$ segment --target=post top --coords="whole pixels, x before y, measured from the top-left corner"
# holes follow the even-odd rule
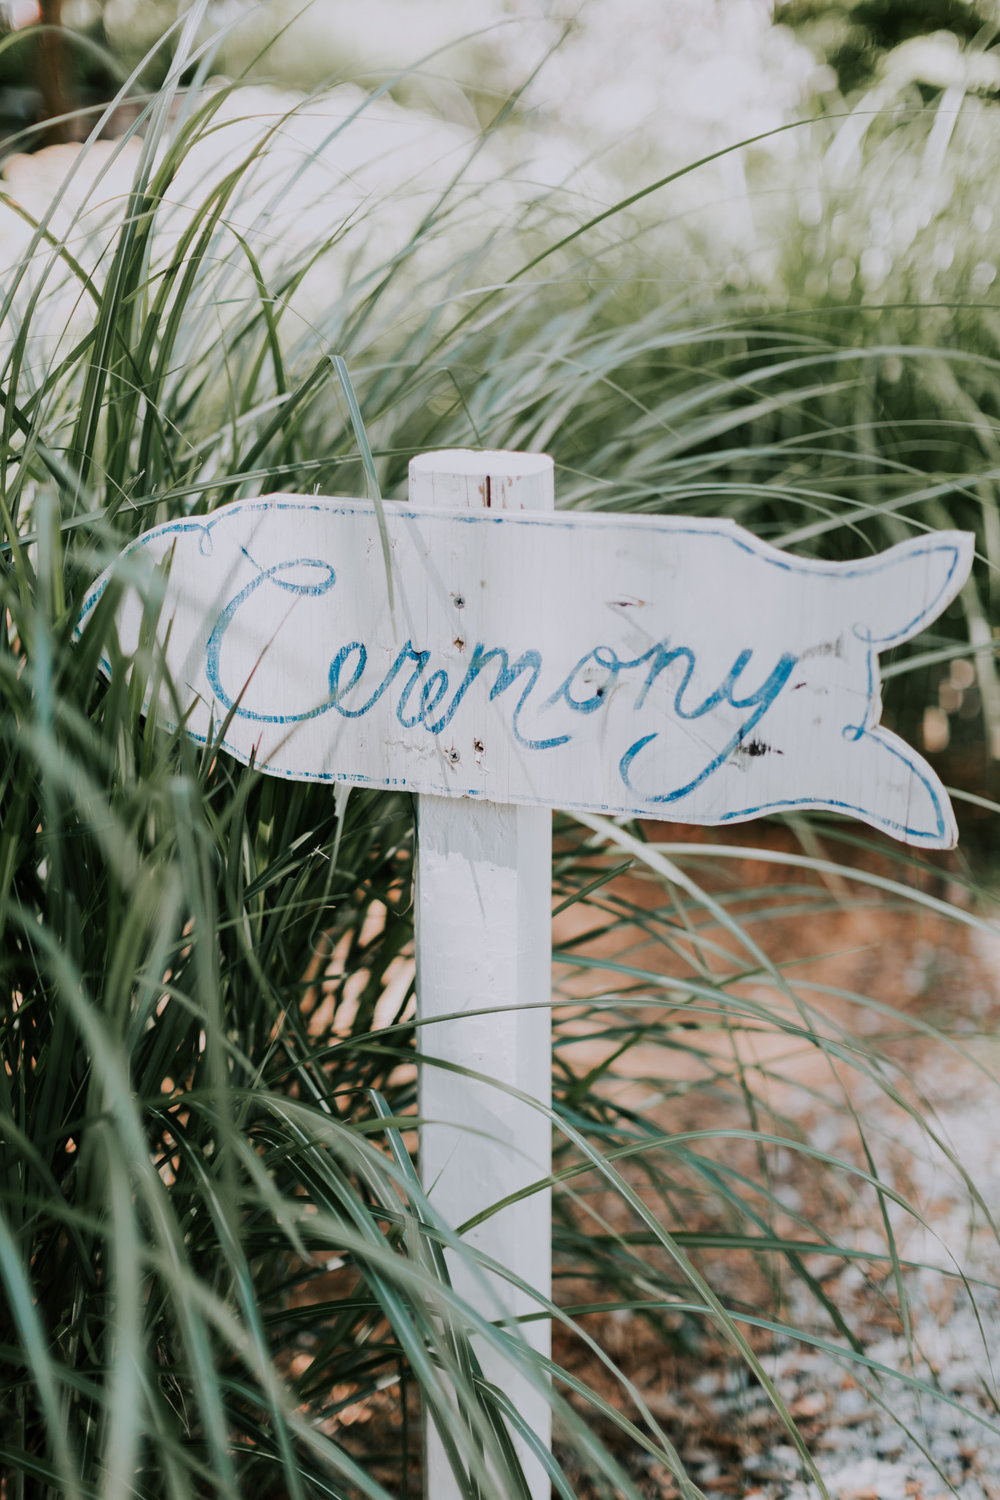
[[[409,500],[414,505],[466,509],[489,509],[507,511],[551,511],[554,506],[554,464],[550,455],[512,451],[454,449],[422,454],[412,459],[409,466]]]
[[[553,469],[553,460],[550,455],[506,450],[485,450],[453,449],[423,453],[410,460],[409,469],[411,476],[442,475],[459,475],[473,478],[484,477],[527,477],[550,474]]]

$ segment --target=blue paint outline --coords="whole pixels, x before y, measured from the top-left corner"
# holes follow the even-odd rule
[[[896,835],[938,846],[953,827],[947,795],[930,766],[903,741],[871,722],[880,684],[877,669],[878,651],[903,642],[942,612],[958,568],[972,549],[972,538],[968,534],[952,532],[911,539],[855,564],[829,563],[809,558],[790,557],[729,521],[660,517],[650,520],[635,515],[601,512],[514,513],[411,509],[401,504],[388,512],[401,522],[425,526],[439,522],[477,526],[510,525],[598,531],[606,527],[624,527],[637,533],[711,536],[721,538],[744,553],[783,572],[846,579],[877,576],[911,558],[950,554],[952,560],[937,594],[909,621],[886,636],[874,637],[856,624],[851,628],[857,638],[867,642],[867,705],[860,725],[843,725],[841,732],[854,741],[872,737],[899,759],[925,788],[935,813],[934,831],[903,824],[842,800],[818,798],[783,799],[684,821],[715,826],[800,807],[843,812]],[[79,635],[110,582],[113,567],[155,539],[197,531],[203,534],[198,550],[212,549],[214,528],[238,514],[287,510],[337,515],[359,515],[376,520],[375,503],[327,496],[305,501],[302,496],[278,495],[231,503],[206,520],[193,518],[161,524],[133,541],[86,595],[75,633]],[[408,786],[407,778],[375,778],[357,772],[290,772],[264,764],[256,769],[283,779],[323,783],[337,782],[390,789]],[[579,802],[559,804],[569,809],[653,817],[660,808],[645,801],[641,807]],[[666,799],[671,806],[683,799],[737,747],[733,742],[700,777]],[[301,716],[244,716],[266,722],[298,722],[340,705],[327,702]],[[427,787],[429,794],[483,797],[481,788]],[[213,743],[247,766],[252,759],[225,740]],[[654,735],[640,740],[621,758],[629,764]],[[518,741],[533,749],[564,742],[567,736],[548,742],[524,741],[515,727]],[[566,700],[575,708],[587,712],[601,700],[599,695],[595,702]],[[511,796],[504,800],[525,805],[539,805],[535,799]],[[537,678],[537,670],[515,709],[515,718]],[[329,588],[336,578],[331,564],[309,560],[330,570]],[[206,737],[185,730],[196,743],[208,744]],[[582,663],[595,654],[591,650],[564,682],[568,684]],[[110,662],[103,653],[99,665],[110,675]],[[268,576],[294,564],[287,562],[267,571]],[[445,724],[429,725],[424,726],[437,733]],[[752,728],[751,724],[737,735],[737,742]],[[252,591],[266,579],[262,577],[249,586]],[[420,671],[412,675],[407,694]],[[387,676],[378,694],[389,686]],[[455,709],[464,693],[456,696]]]
[[[721,814],[664,818],[661,809],[603,802],[561,801],[551,805],[567,812],[581,811],[614,816],[623,815],[647,818],[654,821],[675,821],[697,826],[720,826],[724,823],[746,821],[760,816],[803,808],[845,814],[892,834],[903,835],[925,842],[929,847],[940,847],[942,835],[954,825],[943,816],[942,804],[949,806],[943,787],[939,796],[933,784],[937,779],[932,770],[929,778],[917,771],[937,814],[935,831],[919,829],[875,813],[859,805],[836,799],[791,798],[750,805]],[[380,778],[357,772],[321,772],[295,773],[261,764],[225,741],[213,740],[187,728],[185,733],[196,743],[226,752],[245,766],[283,780],[329,785],[338,783],[374,789],[408,791],[416,795],[435,795],[489,801],[482,789],[443,783],[421,787],[418,794],[406,778]],[[865,737],[876,738],[912,770],[917,770],[907,755],[900,752],[895,746],[909,747],[889,731],[870,730]],[[505,798],[505,802],[527,806],[550,805],[529,797],[513,794]],[[178,728],[168,720],[161,720],[171,731]]]

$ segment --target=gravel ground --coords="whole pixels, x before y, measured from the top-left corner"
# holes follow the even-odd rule
[[[656,1335],[623,1316],[590,1328],[639,1388],[680,1453],[690,1477],[707,1496],[736,1496],[746,1500],[966,1500],[1000,1500],[1000,1232],[991,1228],[990,1215],[1000,1221],[1000,1158],[994,1148],[1000,1077],[1000,940],[954,928],[920,933],[905,918],[869,912],[867,928],[847,914],[840,930],[828,930],[823,981],[894,1004],[916,1021],[947,1030],[953,1040],[914,1036],[887,1044],[884,1073],[842,1072],[856,1117],[845,1107],[821,1055],[774,1066],[786,1079],[770,1102],[800,1128],[809,1146],[866,1171],[859,1120],[882,1183],[906,1202],[889,1205],[888,1218],[901,1262],[908,1330],[886,1250],[886,1228],[869,1185],[824,1199],[824,1180],[791,1151],[778,1153],[776,1186],[784,1204],[859,1256],[855,1261],[809,1256],[808,1262],[861,1342],[864,1363],[792,1338],[779,1338],[743,1324],[798,1427],[826,1491],[807,1470],[760,1383],[709,1341],[691,1355],[665,1351]],[[818,1319],[818,1304],[801,1281],[787,1278],[785,1307],[779,1311],[745,1259],[735,1255],[712,1260],[709,1279],[731,1307],[747,1307],[843,1347],[841,1332]],[[702,1112],[676,1089],[658,1116],[664,1128],[684,1129],[746,1124],[745,1120]],[[651,1500],[674,1500],[681,1493],[666,1468],[636,1454],[619,1454]],[[875,1011],[849,1011],[858,1034],[880,1029]],[[824,952],[814,932],[796,937],[789,928],[787,944]]]
[[[934,1062],[935,1128],[956,1157],[956,1166],[931,1149],[920,1129],[908,1120],[904,1129],[878,1090],[858,1102],[873,1127],[882,1113],[899,1164],[896,1185],[927,1214],[926,1228],[899,1212],[893,1215],[901,1256],[911,1261],[960,1266],[970,1280],[969,1287],[938,1269],[913,1270],[904,1275],[912,1323],[909,1343],[903,1333],[866,1329],[865,1356],[900,1378],[874,1376],[867,1391],[856,1378],[862,1371],[799,1345],[783,1349],[771,1359],[771,1373],[793,1409],[807,1420],[815,1462],[831,1495],[840,1500],[932,1500],[957,1494],[963,1500],[997,1500],[1000,1495],[1000,1436],[995,1361],[1000,1355],[1000,1297],[995,1287],[973,1284],[974,1278],[997,1281],[998,1248],[985,1214],[1000,1208],[1000,1167],[990,1113],[995,1107],[995,1088],[971,1061]],[[785,1444],[777,1443],[745,1458],[746,1500],[819,1500],[820,1488],[799,1478],[799,1457]],[[730,1422],[750,1422],[764,1394],[735,1390],[712,1373],[713,1399]],[[825,1120],[811,1131],[812,1144],[847,1154],[849,1122],[839,1117]],[[862,1328],[868,1290],[860,1269],[840,1279],[841,1295],[849,1290]],[[969,1048],[983,1065],[995,1069],[1000,1051],[992,1041]],[[963,1170],[984,1200],[980,1206],[971,1201]],[[936,1399],[915,1383],[935,1388]]]
[[[836,1300],[862,1341],[871,1369],[795,1340],[780,1341],[762,1354],[763,1363],[798,1424],[831,1500],[1000,1500],[1000,1303],[997,1242],[986,1216],[1000,1209],[1000,1160],[994,1148],[996,1087],[976,1064],[1000,1074],[1000,1044],[978,1038],[967,1045],[975,1061],[954,1057],[942,1064],[939,1048],[924,1048],[936,1107],[933,1127],[956,1161],[952,1163],[872,1085],[854,1098],[870,1138],[884,1127],[890,1166],[879,1161],[880,1176],[926,1216],[924,1227],[901,1209],[890,1212],[901,1259],[924,1266],[902,1273],[911,1324],[908,1338],[901,1326],[892,1279],[873,1283],[868,1262],[860,1261],[836,1277]],[[805,1477],[800,1457],[780,1427],[765,1391],[743,1371],[719,1361],[678,1390],[663,1415],[680,1417],[681,1449],[691,1477],[708,1494],[740,1495],[743,1500],[821,1500],[821,1486]],[[848,1159],[858,1157],[857,1136],[845,1111],[818,1119],[807,1136],[813,1146]],[[837,1241],[863,1249],[885,1248],[881,1225],[830,1226]],[[816,1307],[793,1290],[787,1321],[816,1328]],[[669,1475],[648,1471],[649,1496],[667,1500],[678,1493]],[[977,1204],[963,1173],[983,1200]]]

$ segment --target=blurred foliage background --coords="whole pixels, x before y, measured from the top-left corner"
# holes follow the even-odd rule
[[[414,1495],[420,1486],[418,1398],[448,1428],[469,1495],[519,1494],[497,1392],[477,1378],[472,1319],[448,1291],[439,1224],[415,1174],[411,804],[404,798],[269,783],[143,718],[141,681],[160,667],[151,648],[105,683],[96,662],[114,647],[109,610],[76,638],[80,600],[97,572],[147,524],[274,489],[404,496],[410,455],[464,444],[552,451],[560,505],[728,515],[778,544],[831,557],[858,556],[929,527],[968,526],[978,537],[974,578],[936,629],[885,663],[887,719],[931,755],[960,800],[961,850],[929,859],[821,814],[754,825],[746,837],[558,817],[554,877],[558,966],[554,1018],[557,1493],[693,1497],[721,1477],[741,1494],[763,1445],[811,1495],[827,1495],[828,1464],[769,1362],[791,1349],[822,1350],[813,1391],[849,1380],[899,1420],[911,1475],[964,1484],[928,1413],[943,1407],[997,1441],[994,1182],[932,1086],[971,1096],[979,1125],[996,1089],[994,953],[1000,436],[996,133],[1000,14],[992,4],[595,0],[576,8],[483,0],[462,7],[388,0],[363,7],[10,0],[0,50],[0,303],[2,527],[0,949],[0,1489],[14,1495]],[[766,1419],[700,1455],[662,1389],[725,1356],[740,1400],[763,1399]],[[922,1346],[928,1277],[979,1364],[957,1393]],[[932,1234],[920,1152],[932,1157],[968,1210]],[[525,1358],[505,1330],[477,1330]]]

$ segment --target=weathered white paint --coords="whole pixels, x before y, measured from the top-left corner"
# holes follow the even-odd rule
[[[550,1002],[551,998],[551,810],[424,795],[418,799],[418,856],[416,906],[419,1049],[426,1060],[419,1071],[420,1177],[443,1220],[454,1227],[551,1172],[551,1128],[548,1116],[505,1090],[512,1089],[549,1106],[551,1094]],[[542,510],[553,505],[552,463],[546,458],[525,454],[428,454],[410,463],[410,494],[413,504]],[[492,1217],[466,1235],[467,1242],[549,1298],[551,1290],[551,1202],[548,1188]],[[477,1278],[461,1260],[448,1256],[454,1287],[489,1320],[539,1312],[539,1302],[496,1277]],[[505,1391],[530,1428],[548,1446],[551,1414],[544,1393],[492,1350],[479,1349],[485,1376]],[[428,1500],[459,1500],[467,1493],[454,1478],[435,1430],[425,1432],[425,1493]],[[549,1500],[550,1480],[520,1438],[514,1440],[534,1500]],[[544,1319],[524,1326],[526,1341],[547,1356],[550,1349],[550,1324]],[[436,1058],[495,1081],[491,1084],[434,1065]],[[467,1018],[436,1022],[436,1018],[470,1012]]]
[[[849,813],[912,843],[951,846],[956,828],[945,791],[925,761],[880,725],[878,653],[914,636],[954,598],[971,565],[972,537],[958,532],[930,533],[854,563],[830,564],[783,554],[727,521],[503,510],[502,479],[493,497],[465,454],[474,490],[494,506],[476,510],[384,505],[393,579],[391,609],[376,507],[370,502],[282,495],[237,502],[208,516],[158,526],[130,549],[132,563],[173,559],[160,618],[168,668],[189,709],[188,732],[205,736],[233,712],[222,744],[234,755],[276,775],[400,787],[423,793],[718,824],[803,806]],[[457,506],[462,476],[424,472],[417,466],[418,492],[437,506]],[[142,608],[137,592],[126,592],[119,615],[122,648],[131,653],[139,642]],[[534,493],[542,480],[530,461],[520,483]],[[106,574],[86,601],[85,617],[105,586]]]
[[[802,805],[850,813],[915,844],[950,846],[955,822],[939,779],[905,743],[881,728],[877,653],[913,637],[953,600],[971,568],[972,536],[954,531],[927,535],[853,564],[825,564],[780,553],[729,522],[552,513],[551,460],[536,455],[429,454],[411,464],[411,507],[287,495],[234,503],[205,518],[176,521],[147,532],[120,562],[119,638],[126,659],[147,642],[150,565],[163,569],[156,637],[193,737],[220,736],[219,746],[271,775],[408,788],[419,793],[417,911],[422,1179],[444,1220],[455,1227],[551,1170],[549,1119],[508,1089],[548,1106],[550,1095],[550,806],[718,823]],[[550,1289],[550,1203],[547,1189],[468,1232],[468,1242],[547,1296]],[[459,1290],[488,1317],[502,1319],[538,1309],[500,1277],[479,1279],[457,1260],[451,1267]],[[484,1350],[484,1366],[543,1442],[550,1432],[546,1398],[505,1361]],[[463,1492],[433,1431],[428,1434],[427,1493],[431,1500],[456,1500]],[[533,1500],[549,1495],[544,1469],[519,1442]],[[112,578],[110,569],[87,596],[81,630]],[[547,1321],[527,1326],[534,1347],[548,1350]],[[157,711],[171,724],[175,700],[161,693]],[[383,561],[383,528],[392,564],[391,590]],[[483,1076],[465,1079],[442,1062]]]

